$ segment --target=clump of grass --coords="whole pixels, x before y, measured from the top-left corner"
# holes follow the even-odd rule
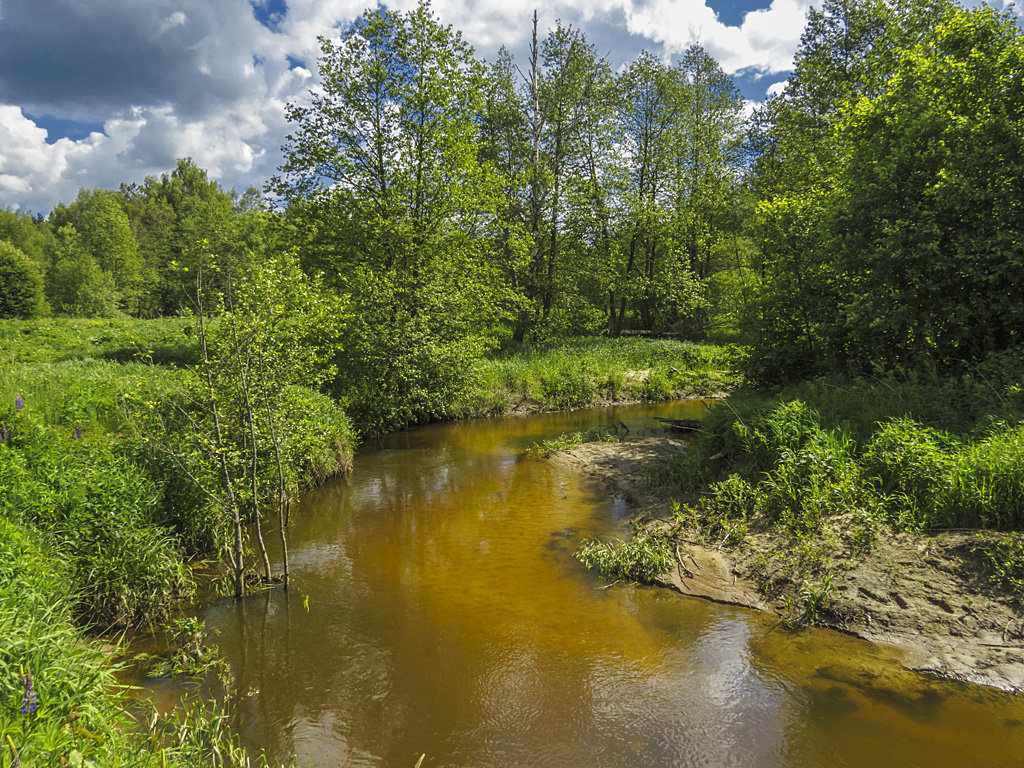
[[[985,532],[980,534],[975,550],[981,554],[991,582],[998,587],[1007,591],[1019,602],[1024,602],[1024,534],[1016,533],[999,536]]]
[[[665,536],[650,534],[642,534],[629,541],[616,540],[607,543],[596,540],[584,541],[574,556],[588,568],[597,568],[605,577],[646,583],[652,583],[660,576],[668,572],[672,565],[672,548]]]
[[[143,653],[135,655],[134,662],[141,665],[148,677],[174,677],[201,678],[210,673],[216,673],[221,680],[230,680],[230,672],[226,661],[221,653],[214,647],[207,643],[208,633],[203,622],[195,617],[178,617],[167,624],[167,651],[160,654]]]
[[[616,442],[620,439],[614,426],[595,426],[583,431],[564,433],[553,439],[539,441],[528,448],[526,454],[533,458],[549,458],[556,453],[568,450],[585,443],[604,442]]]
[[[831,572],[827,572],[820,580],[810,579],[803,579],[796,591],[795,595],[788,595],[784,601],[786,606],[785,621],[790,626],[804,626],[814,624],[820,612],[829,606],[832,602],[834,595]]]

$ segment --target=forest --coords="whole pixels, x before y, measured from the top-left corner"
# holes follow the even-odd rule
[[[433,421],[614,402],[733,393],[711,416],[697,453],[658,470],[662,486],[685,498],[704,529],[722,534],[767,518],[798,543],[814,542],[825,518],[852,512],[866,537],[967,527],[1001,532],[985,544],[995,584],[1024,600],[1024,320],[1024,34],[1015,20],[988,8],[967,9],[949,0],[829,0],[811,12],[784,90],[752,108],[710,53],[695,45],[670,62],[646,52],[616,72],[579,28],[534,29],[525,60],[505,51],[486,62],[424,2],[410,12],[368,11],[335,41],[322,39],[317,89],[286,113],[291,127],[279,172],[261,189],[225,190],[188,157],[162,175],[115,189],[88,189],[44,215],[0,209],[0,629],[0,729],[9,743],[0,765],[247,765],[216,708],[130,729],[102,654],[81,637],[173,620],[176,605],[197,589],[190,561],[219,559],[226,591],[239,595],[288,580],[286,523],[291,502],[305,489],[349,468],[357,440]],[[827,565],[811,556],[795,565],[803,583],[826,589]],[[272,574],[263,537],[280,536],[286,570]]]

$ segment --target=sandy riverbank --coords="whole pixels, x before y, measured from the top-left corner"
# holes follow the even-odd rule
[[[823,601],[813,618],[813,624],[850,633],[871,641],[899,646],[904,652],[904,665],[911,669],[1014,691],[1024,691],[1024,615],[1008,596],[999,594],[986,578],[973,546],[978,537],[976,532],[952,532],[922,536],[901,533],[877,538],[869,547],[847,540],[842,519],[834,519],[827,546],[833,563],[833,598]],[[750,530],[742,542],[705,542],[674,523],[671,500],[650,491],[644,481],[644,467],[651,461],[686,449],[687,441],[666,435],[611,443],[589,443],[555,455],[551,460],[602,480],[611,492],[627,501],[636,528],[670,531],[677,562],[660,583],[681,593],[792,617],[792,605],[799,600],[799,585],[794,583],[775,554],[790,546],[784,537],[767,530]]]

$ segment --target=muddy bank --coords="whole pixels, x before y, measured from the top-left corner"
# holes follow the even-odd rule
[[[471,414],[470,418],[485,418],[498,415],[509,416],[524,416],[556,412],[568,412],[593,408],[603,408],[634,405],[656,402],[669,402],[679,400],[700,400],[710,405],[725,398],[729,392],[723,391],[714,391],[710,393],[698,393],[682,390],[674,392],[669,396],[660,400],[624,397],[612,398],[600,397],[584,404],[573,407],[560,406],[554,403],[538,400],[531,397],[523,397],[503,410],[491,411],[483,411]]]
[[[881,535],[867,547],[844,536],[844,520],[834,518],[826,543],[832,563],[832,598],[820,600],[812,618],[815,625],[850,633],[871,641],[898,646],[909,669],[1013,691],[1024,691],[1024,615],[1007,597],[992,589],[974,547],[978,535],[973,532],[953,532],[924,536],[907,534]],[[785,566],[788,540],[770,531],[749,531],[742,542],[701,542],[689,530],[674,527],[671,500],[651,492],[644,482],[644,467],[655,459],[686,450],[686,440],[665,436],[582,445],[554,456],[551,460],[602,480],[612,493],[626,500],[637,528],[670,530],[677,564],[662,580],[663,585],[685,594],[762,610],[790,619],[806,599]]]

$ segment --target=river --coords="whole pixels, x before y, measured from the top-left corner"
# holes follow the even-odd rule
[[[293,511],[290,541],[293,587],[238,601],[217,599],[200,611],[235,673],[242,698],[238,726],[245,745],[278,760],[297,753],[300,766],[411,768],[424,753],[423,767],[810,766],[1024,766],[1024,700],[1002,692],[920,676],[899,667],[898,652],[824,630],[789,631],[768,615],[676,595],[663,589],[604,582],[570,557],[582,538],[625,534],[626,509],[592,481],[522,453],[534,440],[620,419],[637,432],[653,429],[652,416],[700,417],[699,401],[432,425],[395,434],[361,449],[352,474],[308,494]]]

